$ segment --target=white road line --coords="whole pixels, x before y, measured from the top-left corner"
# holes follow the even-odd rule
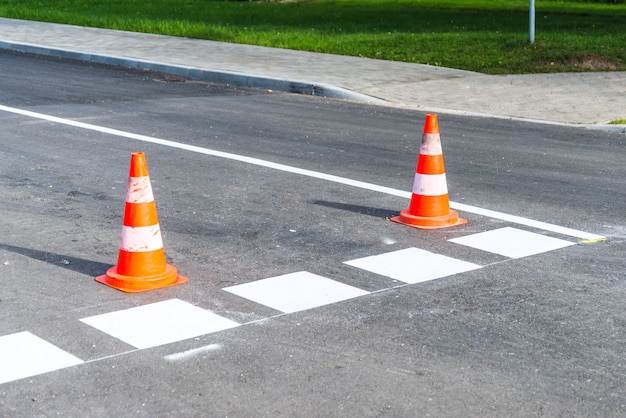
[[[606,238],[603,236],[574,229],[531,219],[477,207],[451,201],[450,206],[455,210],[468,212],[479,215],[512,223],[552,232],[568,236],[579,238],[588,241],[598,241]]]
[[[409,199],[411,198],[411,191],[404,191],[361,181],[296,167],[236,154],[219,151],[158,138],[141,135],[53,116],[6,106],[0,104],[0,110],[11,113],[65,125],[126,138],[188,151],[201,154],[242,162],[268,168],[332,182]],[[451,201],[450,206],[454,209],[509,222],[590,241],[601,240],[605,238],[603,236],[522,217],[485,209]]]

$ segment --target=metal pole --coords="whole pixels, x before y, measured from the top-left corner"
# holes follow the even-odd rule
[[[535,0],[530,0],[529,9],[529,40],[530,44],[533,44],[535,40]]]

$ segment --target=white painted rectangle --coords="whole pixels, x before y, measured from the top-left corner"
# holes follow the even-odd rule
[[[149,348],[208,334],[239,326],[237,323],[178,299],[173,299],[142,306],[81,319],[82,322],[140,349]]]
[[[302,271],[224,288],[224,290],[285,313],[290,313],[304,310],[341,301],[368,294],[369,292],[306,271]]]
[[[344,262],[346,264],[384,276],[407,283],[417,283],[440,278],[456,274],[481,268],[481,266],[476,264],[464,261],[412,247],[405,249],[381,254],[348,261]]]
[[[0,384],[49,372],[76,365],[83,363],[82,360],[64,351],[52,344],[26,331],[0,337]]]
[[[512,258],[519,258],[567,247],[575,244],[575,243],[531,232],[510,227],[506,227],[498,229],[484,232],[467,236],[451,239],[448,241]]]

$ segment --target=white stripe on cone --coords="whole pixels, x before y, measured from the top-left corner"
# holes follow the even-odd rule
[[[126,202],[131,203],[148,203],[154,201],[154,199],[149,176],[143,176],[141,177],[129,177],[126,198]]]
[[[416,173],[415,176],[412,193],[427,196],[439,196],[448,194],[446,177],[445,173],[441,174],[424,174]]]
[[[422,143],[420,147],[420,154],[424,155],[433,156],[442,154],[442,148],[439,134],[424,134],[423,136]]]
[[[163,243],[158,222],[156,225],[141,227],[122,226],[122,231],[120,249],[129,252],[146,252],[158,250],[163,248]]]

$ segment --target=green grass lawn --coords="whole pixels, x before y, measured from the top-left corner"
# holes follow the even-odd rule
[[[535,44],[528,43],[529,17],[528,0],[332,0],[279,2],[275,1],[147,0],[1,0],[0,16],[206,39],[231,42],[428,64],[495,74],[576,71],[626,70],[626,4],[607,4],[579,1],[537,0]]]

